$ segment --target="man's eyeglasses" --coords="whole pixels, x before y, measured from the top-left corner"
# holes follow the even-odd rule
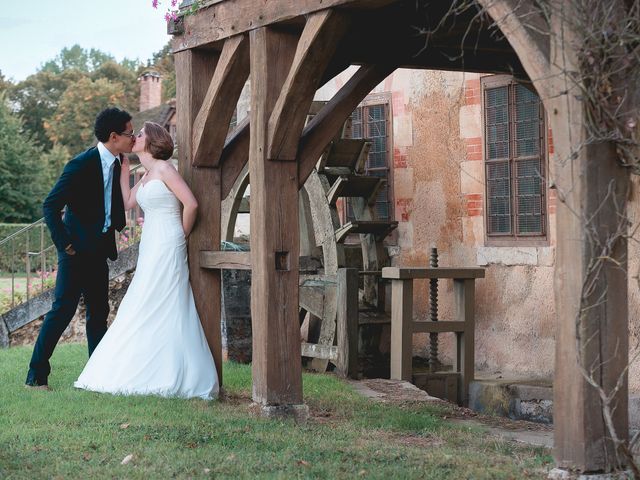
[[[130,132],[123,132],[118,134],[118,135],[130,137],[128,138],[135,138],[135,136],[136,136],[134,131]]]

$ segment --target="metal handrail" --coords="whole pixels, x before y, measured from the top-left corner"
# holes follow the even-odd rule
[[[45,277],[52,273],[54,260],[46,258],[54,249],[54,245],[45,246],[45,232],[45,226],[44,217],[40,219],[0,240],[0,258],[6,258],[2,252],[3,246],[10,250],[7,264],[11,274],[10,294],[10,307],[13,308],[23,301],[29,301],[34,287],[31,283],[33,277],[37,283],[38,271],[40,272],[40,290],[45,291]],[[127,224],[124,228],[129,229],[129,233],[123,233],[128,247],[132,239],[136,237],[135,233],[131,236],[131,228],[135,231],[136,225],[129,223],[134,218],[131,214],[131,208],[127,212]],[[18,291],[23,289],[16,284],[16,273],[21,278],[22,267],[24,269],[26,284],[23,298]],[[34,251],[30,247],[30,233],[38,227],[39,232],[34,234],[32,240],[37,240],[36,235],[40,234],[39,243],[39,251]],[[130,169],[129,174],[134,174],[143,166],[140,164]],[[16,248],[16,242],[25,241],[24,248],[20,247]],[[0,302],[0,309],[6,309],[8,304]],[[35,258],[40,255],[40,262]],[[35,287],[36,294],[39,287]],[[32,265],[32,258],[35,259]],[[3,300],[0,294],[0,301]],[[49,268],[46,267],[49,262]]]
[[[31,224],[26,226],[4,238],[4,239],[0,240],[0,248],[6,244],[13,238],[24,232],[33,228],[44,222],[44,216]],[[142,164],[139,164],[134,167],[130,169],[129,174],[135,173],[138,169],[142,168]]]

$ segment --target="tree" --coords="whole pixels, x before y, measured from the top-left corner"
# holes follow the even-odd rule
[[[119,65],[112,56],[97,49],[86,50],[77,45],[70,48],[65,48],[52,60],[45,63],[38,72],[9,89],[9,98],[16,110],[24,120],[26,129],[31,133],[35,141],[46,150],[52,147],[53,143],[48,136],[45,126],[45,120],[53,117],[66,90],[84,77],[94,80],[102,78],[118,83],[125,93],[123,107],[136,110],[139,96],[139,89],[136,82],[138,62],[125,58]]]
[[[63,48],[59,54],[52,60],[47,61],[41,68],[41,71],[45,71],[58,74],[68,70],[75,69],[87,73],[94,71],[106,62],[115,62],[114,56],[93,48],[90,50],[83,49],[80,45],[76,44],[69,48]]]
[[[122,108],[132,112],[137,111],[139,102],[140,91],[135,70],[131,70],[124,66],[113,61],[107,61],[98,67],[91,75],[92,80],[104,79],[114,84],[121,84],[124,97]]]
[[[59,73],[42,70],[32,75],[9,90],[9,98],[15,106],[17,111],[24,120],[24,127],[38,144],[47,150],[54,144],[48,138],[44,124],[45,119],[53,115],[61,98],[69,85],[75,83],[85,75],[76,68]]]
[[[111,82],[105,78],[100,78],[94,81],[84,76],[65,91],[55,112],[52,116],[45,120],[45,127],[48,136],[53,144],[59,143],[63,145],[74,154],[81,152],[90,146],[94,141],[93,126],[96,114],[100,111],[110,106],[121,106],[125,100],[122,84]]]
[[[148,62],[148,67],[152,67],[160,73],[162,77],[162,99],[164,102],[176,97],[176,80],[174,59],[170,43],[168,43],[161,50],[153,54],[152,58]]]
[[[73,156],[68,149],[60,144],[54,144],[50,150],[42,155],[42,159],[45,166],[45,190],[52,188],[57,179],[60,175],[65,165]]]
[[[41,155],[41,151],[24,129],[21,119],[12,113],[3,95],[0,95],[0,222],[14,223],[25,222],[32,222],[41,217],[41,205],[46,192],[46,169]]]
[[[2,73],[1,69],[0,71],[0,94],[8,89],[12,85],[11,81],[7,80]]]

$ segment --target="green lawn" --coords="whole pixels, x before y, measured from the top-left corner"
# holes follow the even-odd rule
[[[390,480],[404,478],[453,479],[545,478],[551,461],[546,450],[497,441],[482,431],[448,424],[446,407],[419,404],[388,405],[361,398],[348,385],[331,375],[304,375],[304,394],[313,416],[305,425],[257,418],[250,407],[251,375],[250,366],[224,364],[226,400],[213,402],[145,397],[119,397],[74,390],[71,386],[86,361],[86,346],[77,344],[58,346],[53,358],[52,392],[26,390],[22,385],[32,348],[18,347],[0,351],[0,478],[140,478],[377,478]],[[129,463],[120,465],[127,455],[134,455]]]

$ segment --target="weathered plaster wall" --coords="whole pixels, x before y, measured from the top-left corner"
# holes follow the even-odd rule
[[[489,247],[485,246],[484,207],[484,168],[482,148],[482,125],[480,75],[431,71],[398,70],[374,89],[374,94],[387,93],[391,96],[392,139],[392,177],[395,220],[399,221],[398,231],[389,248],[393,264],[407,266],[427,266],[431,246],[439,248],[441,266],[464,266],[481,265],[486,268],[486,279],[477,281],[476,298],[476,363],[478,371],[510,377],[551,377],[553,373],[554,351],[554,319],[553,286],[555,195],[549,191],[549,246]],[[418,281],[414,288],[415,316],[426,319],[428,307],[428,281]],[[452,318],[452,284],[443,281],[439,290],[440,319]],[[320,90],[317,98],[326,100],[342,85],[355,69],[351,69]],[[414,335],[414,355],[428,355],[428,335]],[[442,335],[441,348],[445,361],[451,361],[453,335]]]
[[[396,218],[400,222],[398,243],[399,253],[392,260],[397,265],[427,266],[430,247],[435,245],[440,253],[440,266],[458,266],[481,265],[486,268],[486,279],[477,281],[476,308],[476,363],[479,370],[505,376],[552,376],[554,353],[553,326],[553,247],[485,247],[484,218],[484,165],[482,159],[482,131],[479,75],[428,71],[398,71],[388,85],[392,90],[394,131],[412,126],[412,140],[411,144],[399,144],[394,140],[394,175]],[[450,283],[441,282],[439,305],[442,319],[451,316],[452,288]],[[428,306],[428,282],[421,282],[415,293],[416,313],[425,319]],[[427,353],[428,339],[426,335],[414,338],[415,353]],[[443,352],[451,362],[452,338],[444,339]],[[405,132],[395,137],[409,137]]]

